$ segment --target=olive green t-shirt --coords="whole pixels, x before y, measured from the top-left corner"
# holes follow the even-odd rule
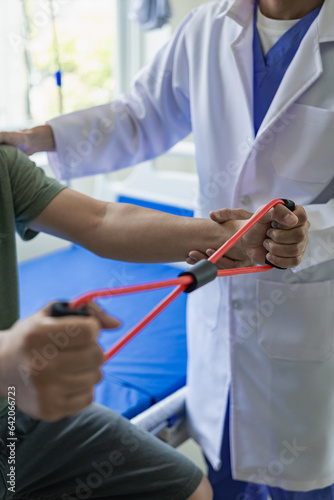
[[[25,240],[32,239],[36,234],[26,226],[39,215],[52,200],[64,187],[53,179],[47,178],[43,170],[39,168],[22,153],[13,147],[1,145],[0,150],[0,331],[9,329],[19,317],[19,305],[18,282],[15,236],[15,230]],[[6,413],[7,401],[0,397],[0,416]]]

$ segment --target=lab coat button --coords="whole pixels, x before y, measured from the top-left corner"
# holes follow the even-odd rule
[[[250,137],[249,136],[246,140],[248,146],[251,147],[253,143],[253,139]]]
[[[240,201],[242,205],[249,205],[251,203],[251,199],[250,196],[246,195],[244,195],[240,197]]]
[[[232,303],[232,308],[235,310],[241,310],[242,308],[242,303],[238,300],[233,300]]]

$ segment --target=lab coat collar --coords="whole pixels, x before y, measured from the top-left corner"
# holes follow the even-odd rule
[[[253,59],[252,40],[253,36],[252,23],[254,12],[254,6],[255,0],[231,0],[225,2],[225,8],[222,7],[219,16],[228,16],[239,25],[234,32],[234,36],[230,45],[238,70],[239,77],[244,90],[243,95],[239,98],[244,100],[245,106],[244,123],[248,130],[253,130]]]
[[[334,16],[334,0],[325,0],[319,15],[306,34],[295,56],[284,77],[258,132],[257,139],[261,137],[270,127],[321,75],[323,70],[320,47],[320,43],[334,41],[334,27],[332,23]]]
[[[319,43],[323,42],[334,41],[334,26],[332,22],[334,15],[334,0],[325,0],[319,15],[305,36],[300,48],[295,57],[293,62],[288,69],[257,134],[257,139],[261,137],[276,120],[280,118],[283,114],[298,98],[304,92],[319,78],[323,71],[320,49]],[[252,53],[247,48],[253,32],[250,19],[254,12],[254,0],[226,0],[221,2],[217,17],[228,16],[243,28],[231,44],[245,91],[249,121],[252,117]]]
[[[218,17],[225,16],[229,16],[239,24],[244,27],[246,25],[250,15],[252,14],[254,7],[255,0],[226,0],[221,2],[221,6],[219,12]]]
[[[233,19],[242,26],[246,25],[250,15],[254,8],[255,0],[224,0],[219,3],[221,4],[219,9],[218,16],[219,17],[227,15]],[[333,22],[334,14],[334,0],[325,0],[320,13],[316,22],[319,30],[319,42],[334,41],[334,26]]]

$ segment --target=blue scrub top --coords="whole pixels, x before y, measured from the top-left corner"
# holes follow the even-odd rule
[[[320,12],[321,7],[317,8],[300,20],[284,34],[268,52],[266,55],[263,55],[261,44],[256,25],[257,19],[257,14],[258,0],[255,2],[254,25],[253,50],[254,72],[254,111],[254,130],[256,135],[286,72],[296,53],[302,40],[309,28]]]

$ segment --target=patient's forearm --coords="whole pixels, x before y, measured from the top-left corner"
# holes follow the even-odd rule
[[[208,248],[218,248],[227,238],[223,226],[206,219],[195,219],[183,217],[125,204],[108,204],[105,213],[99,226],[96,230],[94,239],[89,244],[91,250],[100,255],[120,260],[139,262],[168,262],[184,260],[192,249],[200,249],[205,252]]]
[[[219,224],[209,219],[197,219],[177,216],[141,207],[119,203],[106,203],[87,197],[68,188],[59,193],[37,218],[30,225],[31,229],[47,232],[76,243],[101,256],[125,261],[142,262],[168,262],[185,260],[191,250],[198,250],[204,252],[210,248],[217,248],[228,239],[235,230],[237,221],[230,221],[223,224]],[[239,256],[234,248],[232,258],[241,260],[243,256]]]

